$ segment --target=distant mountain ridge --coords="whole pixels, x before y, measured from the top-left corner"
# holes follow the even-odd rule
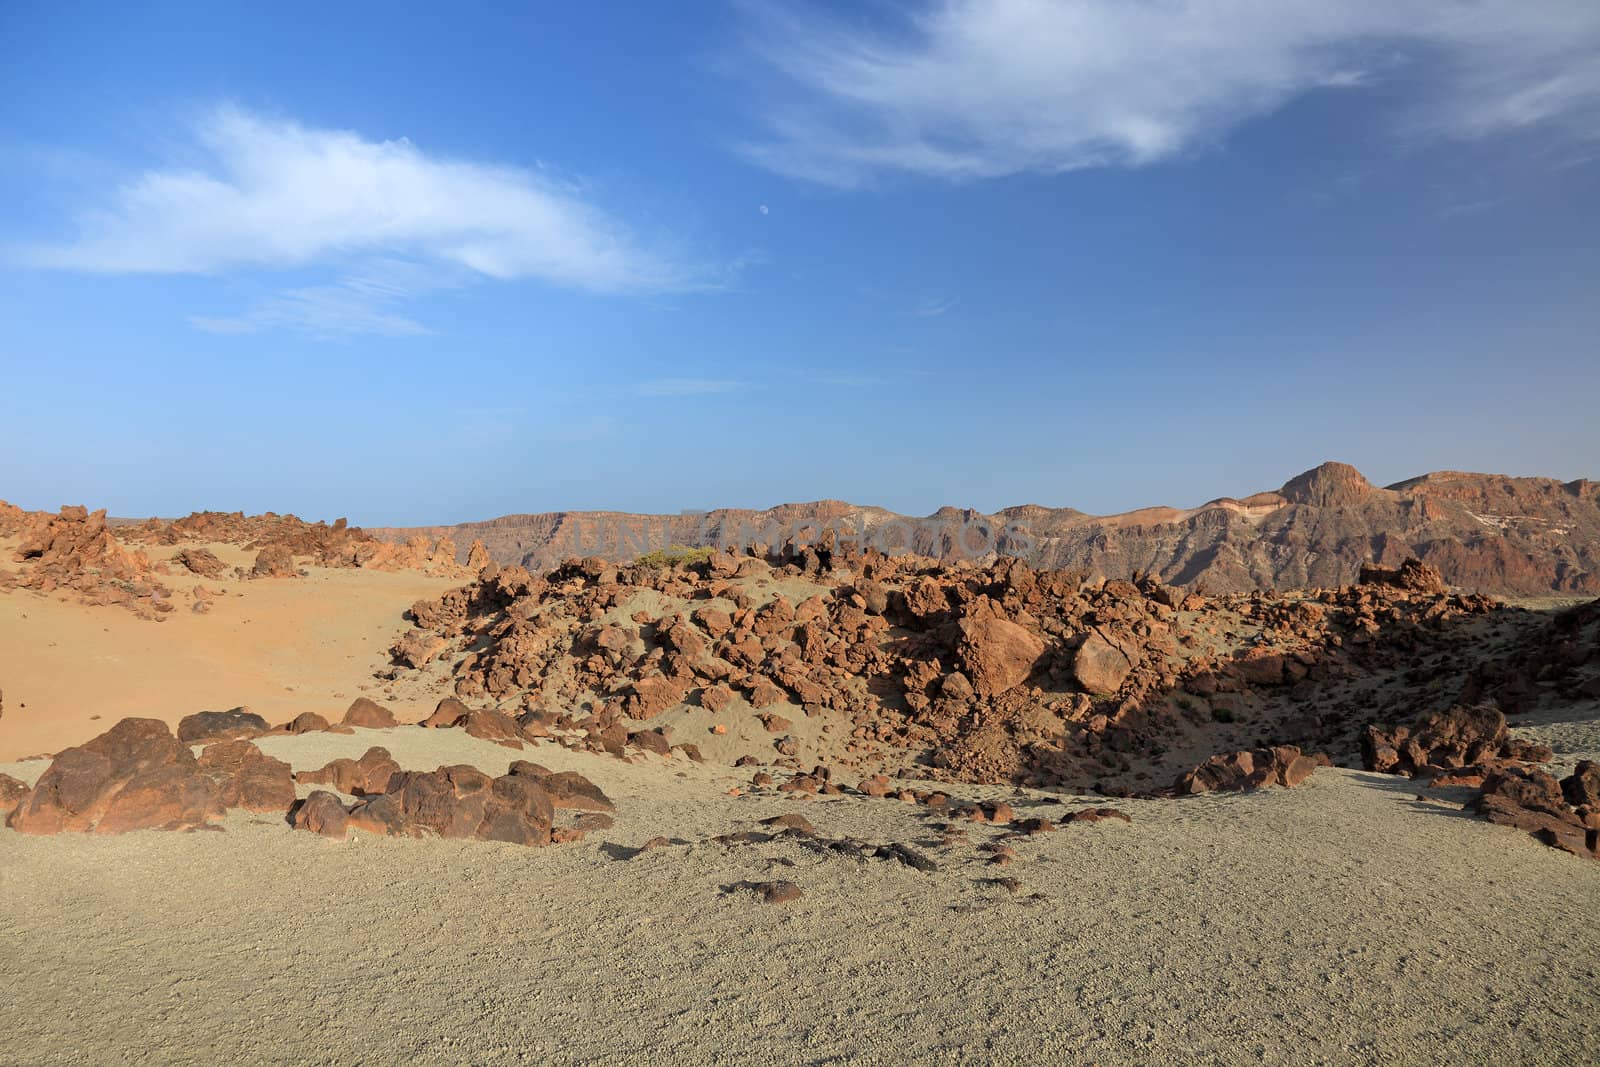
[[[1140,570],[1171,584],[1220,592],[1338,586],[1352,581],[1365,561],[1394,565],[1412,555],[1438,568],[1449,584],[1469,590],[1516,595],[1600,595],[1600,483],[1442,471],[1377,488],[1352,466],[1330,461],[1291,479],[1277,490],[1214,500],[1195,508],[1152,507],[1107,517],[1033,505],[1006,508],[992,515],[950,507],[921,518],[830,500],[757,510],[727,509],[678,515],[638,515],[615,512],[563,512],[517,515],[450,526],[374,529],[370,533],[388,539],[448,534],[461,546],[481,539],[494,560],[541,570],[577,554],[624,560],[666,545],[744,544],[757,535],[829,524],[840,530],[865,531],[882,547],[914,551],[941,559],[972,557],[990,550],[1021,556],[1037,566],[1081,569],[1096,577],[1123,577]]]

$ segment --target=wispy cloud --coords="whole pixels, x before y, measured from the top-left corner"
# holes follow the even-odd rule
[[[735,380],[692,378],[663,378],[639,383],[635,386],[635,392],[647,396],[680,396],[703,395],[736,392],[749,388],[751,383]]]
[[[438,288],[440,284],[408,279],[406,265],[387,266],[379,264],[359,273],[346,276],[331,284],[286,289],[257,303],[251,310],[236,316],[190,316],[189,321],[196,329],[222,334],[241,334],[276,328],[289,328],[321,338],[373,334],[395,337],[424,335],[432,331],[396,309],[424,288]]]
[[[1403,125],[1420,135],[1471,138],[1536,127],[1559,128],[1586,138],[1600,135],[1600,5],[1593,0],[1349,0],[1184,0],[943,0],[923,4],[895,23],[868,30],[859,11],[848,22],[784,5],[748,7],[747,39],[753,52],[782,79],[764,117],[769,135],[741,146],[746,156],[782,174],[848,187],[898,172],[960,180],[1027,172],[1054,173],[1090,166],[1152,164],[1204,146],[1235,126],[1314,90],[1347,91],[1405,75],[1413,97]]]
[[[408,140],[370,140],[350,131],[318,128],[221,105],[193,124],[179,152],[186,162],[130,175],[106,197],[79,212],[74,235],[61,241],[8,249],[8,258],[33,267],[92,272],[201,274],[333,267],[403,257],[425,270],[481,279],[529,279],[589,291],[663,293],[715,287],[716,271],[640,240],[616,217],[538,170],[431,155]],[[359,272],[330,286],[290,289],[239,318],[197,318],[203,328],[240,330],[287,324],[325,331],[417,332],[418,324],[382,306],[404,297],[365,285]]]
[[[918,317],[937,317],[942,316],[960,304],[959,297],[949,298],[924,298],[918,302],[912,313]]]

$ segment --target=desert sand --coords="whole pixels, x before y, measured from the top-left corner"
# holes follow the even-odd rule
[[[1593,922],[1600,889],[1594,866],[1463,814],[1443,797],[1420,802],[1411,782],[1358,771],[1324,770],[1299,789],[1122,803],[1134,821],[1075,825],[1019,842],[1017,862],[997,873],[974,847],[1000,831],[976,824],[967,843],[933,847],[927,810],[888,799],[728,797],[729,771],[651,755],[631,764],[543,745],[526,754],[556,769],[581,769],[618,801],[617,825],[577,845],[534,850],[482,842],[357,837],[332,843],[264,817],[232,814],[217,833],[32,838],[0,831],[0,975],[13,992],[5,1059],[20,1063],[672,1062],[1581,1063],[1600,1058],[1600,931]],[[303,769],[381,742],[407,767],[470,761],[495,773],[517,754],[452,731],[396,730],[264,739],[261,747]],[[936,871],[817,855],[787,840],[724,847],[704,840],[799,810],[825,833],[913,843],[939,863]],[[724,885],[775,877],[796,880],[807,896],[785,907],[762,906]],[[1009,797],[1021,813],[1060,814],[1079,798],[969,786],[960,795]],[[1019,879],[1016,892],[991,883],[998,873]],[[676,843],[634,854],[656,835]],[[42,762],[0,768],[36,776]]]
[[[165,578],[181,608],[156,625],[113,606],[88,606],[22,589],[0,596],[0,685],[5,707],[0,719],[0,759],[17,759],[80,743],[124,716],[146,716],[173,723],[200,709],[221,710],[244,704],[277,723],[303,712],[340,708],[375,684],[371,674],[388,663],[387,649],[409,603],[460,583],[408,570],[396,572],[308,567],[304,578],[254,581],[201,579],[181,574]],[[231,544],[200,542],[229,566],[247,566],[254,555]],[[188,611],[196,584],[219,594],[207,615]],[[10,559],[15,538],[0,540],[0,559]],[[411,716],[421,718],[433,704]]]

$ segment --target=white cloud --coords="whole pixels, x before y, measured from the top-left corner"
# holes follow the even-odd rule
[[[20,259],[33,266],[99,272],[213,273],[252,268],[300,268],[365,256],[406,256],[427,264],[499,279],[532,278],[563,286],[600,291],[664,291],[701,288],[708,282],[701,270],[639,243],[617,219],[530,169],[430,156],[408,140],[372,141],[348,131],[319,129],[226,106],[211,111],[194,127],[192,150],[200,165],[149,170],[120,185],[108,202],[81,214],[76,238],[65,243],[21,250]],[[335,293],[299,290],[282,295],[290,305],[337,304],[344,297]],[[267,306],[251,316],[295,318],[297,310]]]
[[[912,313],[918,317],[941,317],[959,304],[959,297],[941,298],[926,297],[918,301]]]
[[[691,378],[663,378],[640,383],[634,388],[638,394],[650,396],[679,396],[702,395],[734,392],[747,388],[749,383],[735,380]]]
[[[1600,2],[1593,0],[940,0],[919,5],[897,25],[864,31],[860,13],[849,23],[784,7],[750,9],[748,41],[757,55],[784,78],[767,115],[769,137],[741,147],[756,162],[792,176],[848,187],[897,172],[961,180],[1108,165],[1140,165],[1168,159],[1210,142],[1238,123],[1269,113],[1313,89],[1345,91],[1405,78],[1410,111],[1396,120],[1413,133],[1475,138],[1512,130],[1559,126],[1586,138],[1600,136]]]

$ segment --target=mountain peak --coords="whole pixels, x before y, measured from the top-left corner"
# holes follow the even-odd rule
[[[1352,465],[1329,461],[1303,473],[1287,482],[1280,491],[1280,495],[1292,503],[1323,507],[1336,507],[1357,503],[1373,490],[1372,484]]]

